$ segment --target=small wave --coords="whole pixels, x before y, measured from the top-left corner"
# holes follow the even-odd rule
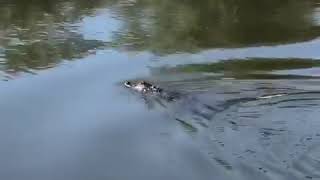
[[[289,94],[275,94],[273,95],[267,95],[258,97],[258,99],[268,99],[277,97],[281,97]]]

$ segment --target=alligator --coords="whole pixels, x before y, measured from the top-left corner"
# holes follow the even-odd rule
[[[147,93],[160,93],[164,90],[160,88],[147,82],[143,81],[141,81],[137,83],[133,83],[129,81],[126,81],[124,84],[126,87],[131,88],[139,92],[145,93],[149,92]]]
[[[145,95],[152,95],[158,97],[167,101],[173,101],[179,98],[179,97],[178,93],[169,92],[165,91],[161,88],[145,81],[133,82],[127,81],[124,83],[125,87],[129,88],[137,92],[141,93]]]
[[[146,104],[150,107],[154,107],[154,103],[158,104],[167,109],[174,114],[174,119],[185,125],[188,123],[184,120],[186,116],[188,117],[192,116],[201,121],[200,119],[210,120],[217,110],[213,107],[202,103],[195,98],[196,97],[190,95],[172,91],[168,91],[150,83],[145,81],[139,81],[135,82],[125,81],[124,86],[142,95],[142,97],[145,101]],[[206,123],[201,123],[204,124]]]
[[[193,95],[191,95],[175,92],[165,90],[151,83],[144,81],[140,81],[134,82],[126,81],[124,84],[125,87],[129,88],[138,93],[142,94],[143,99],[145,99],[147,104],[149,103],[158,102],[160,105],[165,106],[163,102],[168,103],[175,101],[185,110],[184,113],[188,111],[194,114],[202,117],[208,120],[212,118],[213,114],[221,112],[227,109],[235,104],[242,102],[246,102],[273,98],[288,95],[288,93],[272,94],[262,96],[254,97],[246,97],[231,99],[224,99],[224,101],[215,103],[215,106],[209,105],[204,103],[198,99]]]

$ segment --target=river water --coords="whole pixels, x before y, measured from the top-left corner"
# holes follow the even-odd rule
[[[99,0],[95,1],[79,0],[32,1],[2,0],[0,6],[0,178],[7,180],[70,180],[141,179],[226,180],[285,179],[289,180],[320,179],[320,78],[320,3],[315,0],[304,1],[294,0],[281,1],[273,0],[244,0],[240,1],[204,0],[200,2],[191,1],[143,0]],[[169,91],[184,94],[174,102],[163,102],[133,93],[121,84],[127,80],[146,80],[158,85]]]

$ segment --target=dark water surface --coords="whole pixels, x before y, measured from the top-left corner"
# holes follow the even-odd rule
[[[285,1],[273,0],[226,0],[180,1],[156,0],[152,1],[144,0],[70,0],[42,1],[0,0],[0,179],[9,180],[76,180],[135,179],[228,180],[285,179],[289,180],[320,179],[320,38],[320,3],[315,0],[289,0]],[[124,80],[149,80],[167,90],[183,94],[174,103],[133,94],[121,85]]]

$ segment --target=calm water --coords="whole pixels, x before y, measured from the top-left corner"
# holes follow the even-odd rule
[[[137,179],[226,180],[285,179],[289,180],[320,179],[320,55],[320,3],[315,0],[304,1],[294,0],[281,1],[273,0],[245,0],[239,1],[205,0],[198,2],[187,0],[183,2],[174,0],[99,0],[95,1],[79,0],[34,1],[2,0],[0,6],[0,179],[13,180],[74,180]],[[177,101],[169,103],[131,93],[121,85],[124,80],[143,80],[155,83],[167,90],[184,94]]]

